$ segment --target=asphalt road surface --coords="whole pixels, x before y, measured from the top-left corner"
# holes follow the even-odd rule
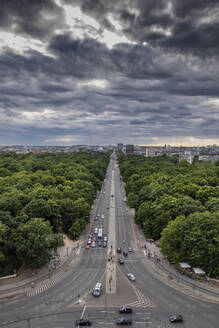
[[[133,251],[128,253],[128,257],[115,253],[111,261],[116,261],[116,294],[109,294],[105,292],[105,283],[107,256],[107,248],[97,246],[88,250],[85,249],[88,236],[82,241],[81,248],[62,273],[61,279],[52,287],[32,297],[25,296],[23,299],[2,305],[0,309],[0,327],[26,328],[66,328],[75,326],[75,320],[82,317],[92,319],[92,327],[116,327],[115,320],[120,317],[118,309],[121,305],[128,304],[133,307],[133,315],[125,315],[133,318],[132,327],[170,327],[175,326],[191,328],[219,328],[219,303],[207,302],[193,297],[192,289],[186,293],[174,289],[161,279],[149,268],[142,249],[138,244],[132,222],[124,198],[124,186],[120,178],[120,172],[113,153],[108,169],[105,181],[99,194],[94,209],[91,230],[86,235],[93,234],[94,228],[102,226],[104,235],[108,235],[108,229],[110,225],[110,207],[112,203],[112,197],[114,197],[115,211],[115,241],[114,250],[119,247],[126,251],[128,247],[132,247]],[[184,323],[170,324],[169,316],[179,312],[184,318]],[[91,293],[96,283],[102,281],[103,289],[100,297],[94,298]],[[132,282],[127,278],[127,272],[135,275],[136,281]],[[124,264],[120,265],[118,260],[121,256],[124,260]],[[112,184],[115,194],[111,196]],[[100,217],[104,213],[104,220]]]

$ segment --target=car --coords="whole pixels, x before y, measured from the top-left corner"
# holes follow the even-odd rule
[[[122,317],[116,320],[116,322],[117,325],[131,325],[132,323],[132,319],[131,318],[123,317]]]
[[[104,241],[103,243],[103,247],[107,247],[107,242]]]
[[[128,247],[128,251],[130,252],[134,251],[132,249],[132,247]]]
[[[127,276],[131,281],[135,281],[136,279],[134,275],[130,273],[128,273]]]
[[[108,238],[107,236],[104,236],[104,241],[107,242]]]
[[[127,257],[128,256],[128,252],[124,251],[123,252],[124,257]]]
[[[92,293],[94,295],[92,296],[99,297],[100,296],[102,289],[102,284],[101,283],[97,283],[95,286],[95,287]]]
[[[88,239],[87,244],[88,245],[90,245],[92,241],[90,240],[92,239]]]
[[[101,218],[104,219],[104,214],[103,215],[102,213]]]
[[[109,209],[111,207],[107,206],[106,208]]]
[[[98,246],[102,246],[102,242],[100,241],[98,241],[97,244]]]
[[[96,242],[96,236],[94,236],[93,239],[94,242]]]
[[[85,249],[89,249],[90,247],[90,245],[86,245]]]
[[[127,305],[120,307],[119,312],[120,313],[132,313],[132,307]]]
[[[124,264],[124,261],[121,257],[119,260],[119,264]]]
[[[92,321],[88,319],[82,319],[84,318],[77,320],[76,319],[76,323],[75,321],[76,326],[91,326],[92,325]]]
[[[121,248],[117,248],[117,253],[121,253]]]
[[[123,244],[124,243],[127,241],[123,240]]]
[[[91,246],[93,249],[96,245],[96,243],[94,242],[93,243],[92,241]]]
[[[97,214],[97,217],[100,217],[100,214]]]
[[[179,322],[183,322],[183,317],[179,314],[175,314],[169,317],[169,321],[172,323]]]

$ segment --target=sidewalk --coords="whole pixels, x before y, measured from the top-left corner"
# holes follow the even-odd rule
[[[129,215],[133,221],[133,224],[135,235],[139,249],[141,249],[147,262],[151,269],[158,273],[160,277],[165,278],[166,284],[176,285],[177,289],[181,289],[183,292],[187,291],[187,293],[195,295],[194,294],[196,291],[203,300],[203,295],[204,295],[214,301],[219,302],[219,288],[211,283],[211,278],[209,282],[204,282],[196,280],[191,279],[185,275],[181,275],[176,269],[175,266],[170,264],[166,258],[161,252],[160,248],[153,242],[148,242],[145,238],[142,230],[134,222],[134,213],[132,209],[129,209]]]

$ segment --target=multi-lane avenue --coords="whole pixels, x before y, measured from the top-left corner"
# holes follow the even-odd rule
[[[112,154],[105,180],[93,208],[91,224],[89,230],[80,242],[81,246],[61,272],[61,277],[52,287],[32,296],[26,295],[23,299],[2,305],[0,311],[0,326],[22,328],[29,327],[66,328],[75,326],[75,321],[83,317],[92,321],[92,327],[112,327],[116,326],[115,320],[121,317],[118,312],[120,306],[127,304],[133,307],[133,314],[124,316],[132,317],[132,327],[170,327],[174,324],[169,322],[169,316],[178,312],[183,316],[184,322],[175,324],[180,327],[197,328],[217,328],[219,324],[219,303],[204,300],[200,297],[194,297],[192,291],[186,293],[178,289],[173,288],[156,274],[152,270],[145,258],[145,253],[138,243],[133,225],[125,200],[124,184],[121,180],[119,168],[116,162],[115,154]],[[98,297],[94,297],[91,292],[98,281],[102,283],[102,294]],[[98,246],[97,234],[95,234],[95,228],[102,228],[103,234],[100,245]],[[95,247],[85,248],[89,238],[95,241]],[[136,280],[132,281],[126,277],[128,273],[134,274]],[[107,237],[107,245],[103,248],[103,236]],[[125,264],[119,264],[119,259],[123,260]],[[117,253],[117,248],[121,248],[121,253]],[[127,251],[130,246],[132,251]]]

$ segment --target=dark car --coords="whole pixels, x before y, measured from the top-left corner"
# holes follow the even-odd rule
[[[88,319],[78,319],[80,320],[76,320],[76,326],[91,326],[92,324],[92,322]]]
[[[128,256],[128,252],[124,251],[123,252],[124,257],[127,257]]]
[[[121,253],[121,248],[117,248],[117,253]]]
[[[172,323],[179,322],[183,322],[183,319],[181,315],[179,314],[175,314],[169,317],[169,321]]]
[[[100,241],[99,240],[97,244],[99,245],[97,246],[102,246],[102,242]]]
[[[117,325],[131,325],[132,323],[132,319],[131,318],[123,317],[122,317],[116,320],[116,322]]]
[[[119,260],[119,264],[124,264],[124,261],[121,257]]]
[[[132,307],[127,305],[126,306],[122,306],[119,310],[119,313],[132,313]]]

